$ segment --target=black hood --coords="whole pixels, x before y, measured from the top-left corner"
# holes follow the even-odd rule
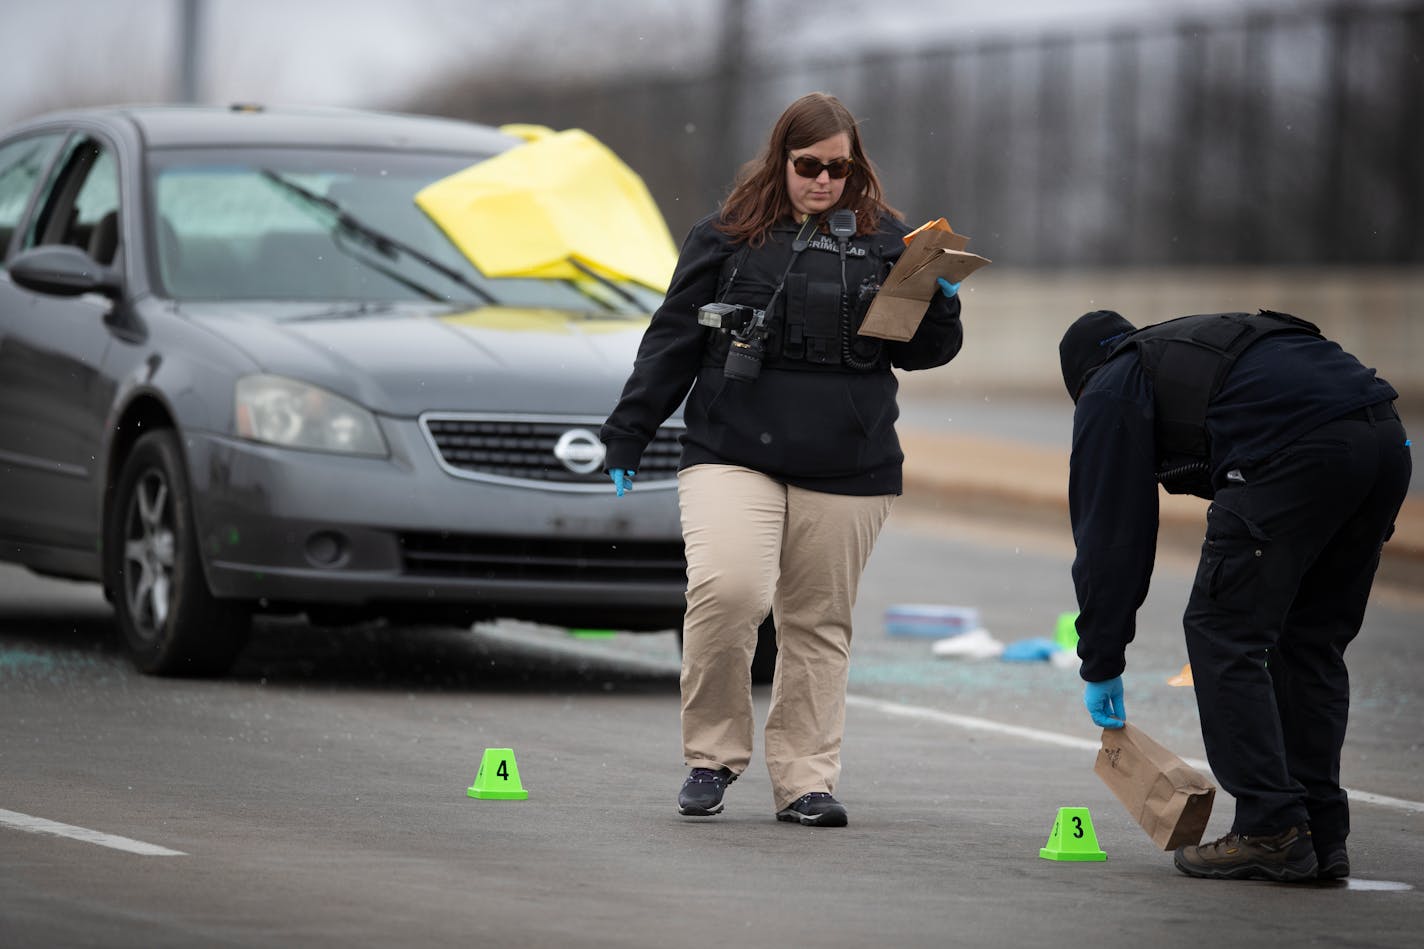
[[[1137,329],[1116,311],[1100,310],[1087,313],[1077,319],[1066,331],[1059,345],[1060,359],[1064,382],[1070,397],[1076,403],[1079,393],[1091,374],[1105,362],[1115,346],[1123,338]]]

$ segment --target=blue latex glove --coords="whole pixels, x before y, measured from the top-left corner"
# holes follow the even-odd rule
[[[1122,678],[1119,676],[1103,682],[1086,682],[1084,693],[1084,703],[1095,724],[1104,728],[1114,729],[1123,727],[1126,721]]]
[[[937,281],[940,289],[944,296],[951,298],[955,297],[961,285],[960,283],[951,283],[945,278],[940,277]]]
[[[611,468],[608,472],[610,478],[616,489],[617,497],[622,497],[626,491],[631,491],[633,484],[633,479],[636,473],[636,469]]]

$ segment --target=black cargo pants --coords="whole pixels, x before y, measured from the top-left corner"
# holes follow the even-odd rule
[[[1348,718],[1349,682],[1343,653],[1360,629],[1383,544],[1389,539],[1412,474],[1405,432],[1391,403],[1382,403],[1319,427],[1217,493],[1208,511],[1206,538],[1183,622],[1206,751],[1214,776],[1238,804],[1232,830],[1242,834],[1273,834],[1309,820],[1318,852],[1344,840],[1349,831],[1348,802],[1339,782],[1340,758]]]

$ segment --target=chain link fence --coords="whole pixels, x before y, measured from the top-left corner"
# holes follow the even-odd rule
[[[1095,34],[1084,31],[972,42],[910,52],[874,52],[765,69],[728,55],[714,75],[557,85],[511,76],[457,82],[421,98],[419,109],[496,124],[516,121],[585,128],[618,152],[646,180],[677,238],[718,204],[739,164],[758,152],[775,117],[794,98],[814,89],[837,94],[860,119],[868,151],[881,171],[890,199],[913,223],[942,214],[998,264],[1038,268],[1178,265],[1417,264],[1424,258],[1424,60],[1424,3],[1358,7],[1348,4],[1302,11],[1256,12]]]

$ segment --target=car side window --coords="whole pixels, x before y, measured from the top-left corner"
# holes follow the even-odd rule
[[[35,136],[0,145],[0,263],[6,258],[11,241],[44,170],[59,147],[62,136],[57,134]]]
[[[94,138],[79,138],[70,148],[35,220],[24,246],[67,244],[85,251],[98,262],[106,265],[113,262],[118,248],[118,218],[119,204],[117,166],[112,151]]]

